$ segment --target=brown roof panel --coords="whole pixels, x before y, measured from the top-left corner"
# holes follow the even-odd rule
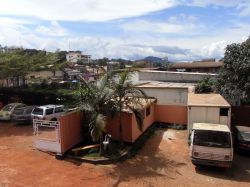
[[[197,94],[191,93],[189,94],[188,95],[188,106],[211,106],[226,107],[230,107],[230,104],[219,94]]]

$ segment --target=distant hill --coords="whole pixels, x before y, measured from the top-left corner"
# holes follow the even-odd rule
[[[138,60],[136,61],[144,61],[154,63],[163,63],[169,61],[167,59],[163,59],[158,57],[150,56],[146,57],[144,59]]]

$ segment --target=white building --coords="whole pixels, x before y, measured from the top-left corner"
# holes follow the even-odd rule
[[[194,123],[206,123],[219,124],[228,125],[229,128],[231,128],[231,107],[229,103],[219,94],[199,94],[189,93],[188,96],[188,129],[191,130]]]
[[[80,61],[84,63],[89,63],[91,58],[91,55],[84,55],[79,51],[71,51],[66,54],[66,58],[68,62],[76,63]]]

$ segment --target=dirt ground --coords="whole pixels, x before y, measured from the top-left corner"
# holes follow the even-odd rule
[[[186,131],[166,130],[160,130],[156,131],[152,138],[150,138],[144,147],[137,156],[124,162],[111,165],[96,165],[74,162],[70,160],[56,160],[54,156],[34,149],[33,144],[33,135],[32,126],[16,126],[11,123],[0,123],[0,187],[4,187],[55,186],[72,186],[76,187],[91,186],[144,186],[148,187],[155,186],[201,186],[205,187],[210,186],[250,186],[250,156],[245,156],[235,155],[235,160],[232,168],[228,170],[204,167],[199,169],[191,164],[188,154],[188,148],[186,140]]]

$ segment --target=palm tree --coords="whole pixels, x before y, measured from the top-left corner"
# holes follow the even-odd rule
[[[122,112],[123,108],[129,108],[135,115],[138,127],[138,128],[141,132],[143,129],[143,125],[144,115],[141,110],[141,107],[138,107],[138,105],[142,105],[141,100],[142,102],[141,98],[145,98],[147,97],[145,93],[140,89],[133,86],[132,82],[130,80],[132,73],[132,71],[127,69],[123,72],[120,75],[118,80],[113,80],[111,86],[114,91],[113,99],[115,102],[117,106],[119,113],[119,130],[120,142],[123,143],[123,139],[122,134],[123,131],[122,126]]]
[[[85,115],[85,120],[89,127],[90,132],[92,139],[94,142],[99,141],[100,143],[100,155],[102,155],[103,151],[103,147],[102,143],[103,139],[103,135],[106,131],[106,117],[112,114],[115,110],[113,102],[111,98],[112,98],[113,92],[108,86],[108,76],[106,75],[97,83],[92,84],[90,83],[86,83],[83,79],[83,84],[81,88],[80,89],[80,109],[84,111]]]

